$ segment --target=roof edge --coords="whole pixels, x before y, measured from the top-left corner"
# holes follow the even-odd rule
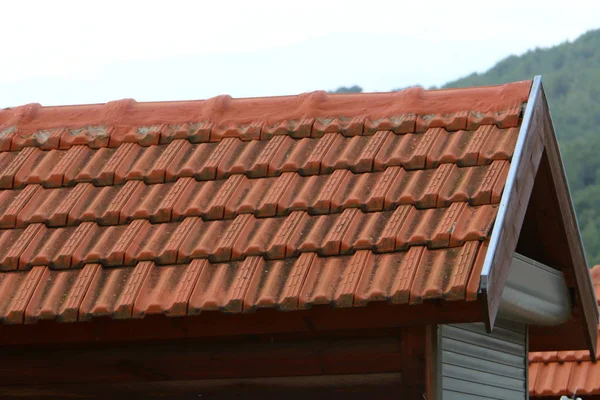
[[[507,226],[509,206],[517,191],[517,182],[519,171],[530,168],[530,166],[523,166],[523,155],[535,135],[534,114],[541,98],[541,76],[535,76],[532,83],[511,163],[492,232],[489,245],[480,276],[480,284],[479,291],[485,296],[487,306],[485,322],[488,330],[492,331],[499,307],[503,288],[507,278],[512,259],[512,254],[516,246],[519,232],[510,232],[510,244],[513,250],[508,255],[499,253],[500,244]],[[492,270],[493,265],[497,266],[501,271]],[[533,184],[533,179],[531,179],[531,187],[526,191],[530,192]],[[500,281],[495,283],[494,278]]]
[[[486,300],[486,325],[489,330],[493,329],[499,307],[502,294],[511,265],[510,261],[517,245],[537,174],[544,154],[556,196],[557,207],[567,239],[566,245],[569,252],[569,263],[563,266],[573,271],[578,304],[580,308],[582,334],[580,338],[595,359],[598,316],[597,300],[586,260],[579,229],[557,140],[540,76],[536,76],[533,82],[501,201],[480,277],[480,293]]]
[[[512,194],[512,190],[516,183],[517,171],[521,163],[526,142],[537,101],[541,88],[541,76],[535,76],[527,103],[519,133],[508,174],[503,194],[500,203],[497,216],[484,262],[481,273],[480,290],[487,290],[493,260],[498,247],[503,223],[506,218],[509,202]]]

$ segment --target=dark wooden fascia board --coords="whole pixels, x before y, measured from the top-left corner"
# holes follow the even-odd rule
[[[542,105],[542,90],[540,77],[535,77],[532,84],[530,95],[526,107],[503,194],[501,200],[481,275],[480,286],[480,291],[486,303],[486,325],[489,332],[493,329],[500,304],[503,291],[517,244],[534,183],[535,176],[543,151],[543,131],[544,111]]]
[[[426,398],[430,400],[440,400],[442,397],[442,385],[441,356],[441,337],[439,325],[428,325],[426,328],[426,341],[425,346],[426,369],[425,373],[426,377]]]
[[[566,245],[570,256],[569,268],[572,268],[577,290],[577,305],[582,311],[581,321],[587,347],[595,359],[598,319],[598,310],[596,297],[587,265],[579,230],[557,141],[540,77],[534,79],[524,115],[522,124],[495,224],[493,229],[489,247],[481,274],[480,291],[486,305],[486,325],[490,332],[493,328],[504,288],[523,223],[542,156],[545,152],[549,162],[551,177],[555,187],[558,204],[567,239]]]
[[[284,377],[240,378],[205,379],[176,381],[156,380],[152,381],[109,384],[68,384],[0,386],[0,399],[5,400],[20,400],[29,399],[58,400],[68,399],[79,400],[122,400],[141,399],[145,400],[240,399],[279,400],[283,398],[287,400],[328,400],[338,398],[346,400],[382,400],[392,398],[410,398],[406,388],[402,383],[402,374],[398,372],[386,373],[298,376]]]
[[[345,332],[334,332],[326,336],[274,335],[260,338],[244,336],[228,339],[171,340],[151,343],[64,345],[53,346],[41,345],[22,346],[3,349],[3,362],[11,367],[3,372],[0,382],[0,390],[7,386],[31,386],[83,384],[108,384],[141,382],[307,376],[357,374],[401,373],[402,377],[400,381],[413,394],[405,398],[420,398],[425,388],[425,325],[392,329]]]
[[[582,315],[580,319],[586,336],[586,341],[592,357],[595,361],[598,322],[599,314],[594,288],[587,264],[577,219],[573,205],[559,148],[546,97],[542,89],[540,106],[543,112],[543,134],[544,147],[549,161],[550,171],[555,188],[562,221],[566,231],[566,236],[577,293],[576,299],[580,306]]]
[[[285,312],[274,310],[260,310],[254,313],[242,314],[227,314],[219,312],[208,312],[192,317],[183,317],[147,316],[143,319],[129,320],[117,320],[106,318],[86,322],[66,323],[47,321],[30,324],[0,325],[0,346],[7,345],[64,343],[73,344],[79,343],[134,342],[183,338],[187,339],[217,337],[230,337],[240,335],[257,335],[287,333],[308,333],[321,334],[338,330],[376,329],[435,324],[477,322],[484,320],[482,299],[474,301],[435,301],[412,305],[392,305],[384,303],[375,303],[365,307],[336,308],[328,306],[319,306],[308,310]]]

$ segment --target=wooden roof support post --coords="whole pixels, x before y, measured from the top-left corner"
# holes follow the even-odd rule
[[[428,325],[426,328],[425,359],[426,377],[426,400],[441,400],[441,350],[441,336],[439,330],[439,325]]]

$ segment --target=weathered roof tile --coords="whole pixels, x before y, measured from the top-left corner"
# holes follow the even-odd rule
[[[418,303],[431,299],[467,301],[476,299],[481,265],[517,138],[522,103],[526,101],[531,82],[522,82],[498,87],[434,91],[409,90],[397,93],[334,96],[321,92],[297,96],[255,99],[235,99],[225,96],[199,102],[139,103],[129,99],[102,105],[63,107],[32,107],[29,113],[0,110],[0,316],[6,323],[31,323],[47,319],[71,322],[106,316],[119,319],[142,318],[150,314],[185,316],[210,311],[241,313],[266,308],[290,311],[326,304],[335,307],[359,307],[375,302],[398,304]]]

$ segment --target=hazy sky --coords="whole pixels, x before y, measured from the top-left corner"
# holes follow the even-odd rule
[[[139,101],[200,99],[226,93],[238,97],[290,94],[356,84],[368,91],[385,91],[414,84],[439,85],[475,71],[482,72],[510,54],[520,54],[536,46],[545,47],[574,39],[587,30],[600,27],[600,2],[596,0],[544,1],[507,0],[501,2],[469,1],[348,1],[261,1],[105,1],[99,2],[75,1],[7,1],[0,3],[2,48],[0,63],[0,108],[35,102],[48,105],[104,102],[124,98],[134,98]]]

